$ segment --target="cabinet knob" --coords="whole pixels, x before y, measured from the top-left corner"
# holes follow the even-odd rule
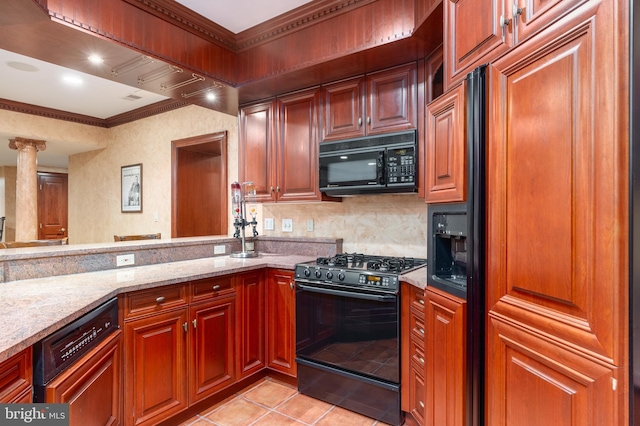
[[[183,327],[186,333],[187,331],[188,333],[188,322],[184,322]]]
[[[419,357],[419,361],[422,362],[420,363],[424,365],[425,363],[425,361],[423,357]]]
[[[425,332],[423,328],[419,328],[418,330],[423,336],[425,333]]]
[[[419,299],[419,303],[422,305],[426,304],[425,303],[423,299]]]
[[[360,118],[362,117],[358,118],[358,126],[360,127],[362,124],[362,118]]]
[[[508,26],[510,21],[509,19],[505,18],[504,14],[503,16],[502,14],[500,17],[499,25],[504,28]]]
[[[279,193],[280,193],[280,187],[278,186],[276,186],[276,192]]]
[[[270,192],[273,193],[274,192],[274,188],[272,185],[270,188]]]
[[[371,124],[371,118],[369,117],[367,117],[367,124]]]
[[[159,296],[161,297],[157,297],[156,300],[157,303],[163,303],[165,301],[165,297],[163,296]]]
[[[419,404],[422,409],[426,408],[425,407],[424,403],[422,402],[424,401],[419,401]]]
[[[518,6],[514,1],[512,8],[512,12],[513,18],[515,21],[519,15],[520,16],[523,12],[524,9],[519,7]]]
[[[196,329],[197,327],[197,321],[198,320],[194,319],[192,321],[193,328]]]
[[[220,285],[214,285],[213,288],[214,291],[218,291],[220,289]]]

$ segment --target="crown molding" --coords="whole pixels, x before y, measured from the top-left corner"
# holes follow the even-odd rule
[[[154,15],[181,28],[230,50],[236,52],[256,46],[325,20],[346,12],[354,8],[363,6],[378,0],[328,0],[314,1],[236,34],[187,8],[174,0],[122,0],[146,12]]]
[[[173,110],[181,108],[191,104],[187,102],[169,99],[128,112],[105,119],[101,119],[89,116],[23,103],[0,98],[0,109],[15,112],[27,114],[86,125],[105,128],[109,128]]]

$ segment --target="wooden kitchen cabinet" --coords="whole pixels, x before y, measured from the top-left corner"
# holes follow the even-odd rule
[[[444,54],[445,90],[462,81],[476,66],[486,63],[509,49],[513,43],[512,37],[508,33],[508,25],[501,25],[501,18],[508,19],[511,8],[510,0],[444,0]]]
[[[296,339],[295,328],[295,288],[293,271],[274,269],[267,272],[267,290],[266,298],[267,312],[267,366],[272,369],[294,377],[298,376],[295,360],[295,343]]]
[[[156,424],[169,418],[190,406],[235,382],[235,293],[231,275],[194,281],[188,284],[166,286],[125,294],[125,301],[125,424],[130,425]]]
[[[237,369],[238,380],[257,372],[266,367],[266,359],[265,344],[266,330],[265,323],[266,319],[265,298],[266,283],[264,277],[264,271],[260,270],[240,274],[235,277],[236,283],[238,305],[236,321],[237,325],[236,339]]]
[[[401,398],[402,410],[412,416],[413,420],[419,425],[424,425],[425,413],[425,375],[426,371],[425,344],[425,339],[427,332],[425,325],[425,307],[424,290],[402,281],[401,286],[401,376]]]
[[[200,303],[190,306],[190,318],[191,331],[189,337],[189,404],[191,405],[234,383],[236,379],[235,366],[235,296],[221,298],[210,302]]]
[[[258,201],[276,201],[276,192],[272,189],[276,187],[276,127],[277,123],[276,114],[276,103],[274,99],[260,103],[240,108],[239,178],[240,182],[253,181],[256,191],[256,197]]]
[[[45,398],[47,402],[69,404],[69,421],[71,425],[89,424],[94,425],[118,425],[123,424],[122,397],[122,353],[121,332],[119,329],[85,355],[69,368],[65,370],[47,385]]]
[[[32,349],[28,348],[0,363],[0,403],[28,403],[32,402],[33,381]]]
[[[323,127],[322,142],[407,130],[416,128],[417,70],[417,63],[411,63],[359,77],[324,85],[322,89],[323,97]]]
[[[602,425],[627,424],[629,378],[627,360],[628,311],[628,263],[620,259],[628,253],[626,221],[628,210],[628,177],[626,173],[627,139],[616,137],[620,119],[616,111],[627,102],[612,67],[623,56],[615,49],[618,25],[617,3],[589,1],[563,17],[562,22],[544,29],[489,66],[489,138],[487,142],[487,326],[486,407],[487,425],[535,425],[552,423],[558,425]],[[541,214],[541,209],[550,210],[550,214]]]
[[[427,332],[426,338],[425,407],[425,424],[432,426],[461,426],[466,424],[466,301],[453,296],[432,287],[427,287],[425,292],[426,302],[425,317]]]
[[[426,148],[423,159],[426,164],[425,189],[425,202],[430,203],[466,201],[466,159],[467,155],[465,127],[465,84],[461,83],[426,106]]]

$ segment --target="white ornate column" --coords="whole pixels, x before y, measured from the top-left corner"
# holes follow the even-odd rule
[[[15,240],[20,241],[33,240],[38,238],[37,186],[37,161],[36,156],[38,151],[42,151],[46,149],[46,141],[42,140],[35,140],[18,137],[10,140],[9,147],[18,151],[17,162],[16,193],[16,223]]]

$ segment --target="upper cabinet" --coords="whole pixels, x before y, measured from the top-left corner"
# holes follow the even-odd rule
[[[323,127],[322,142],[359,137],[366,135],[386,133],[416,128],[417,68],[415,62],[386,70],[330,84],[324,85],[322,90],[323,96]]]
[[[485,63],[511,47],[512,39],[507,33],[509,24],[505,24],[508,0],[444,0],[444,37],[445,87],[450,87],[465,78],[466,74],[478,65]]]
[[[318,175],[318,125],[320,90],[316,88],[282,96],[277,99],[241,108],[240,119],[239,177],[242,182],[252,181],[256,189],[257,200],[263,202],[300,201],[318,201],[323,199],[323,195],[319,192]]]
[[[445,72],[445,87],[451,87],[465,78],[466,74],[479,65],[489,62],[516,45],[544,28],[554,21],[565,15],[587,0],[551,0],[547,1],[533,0],[445,0],[444,5]]]

